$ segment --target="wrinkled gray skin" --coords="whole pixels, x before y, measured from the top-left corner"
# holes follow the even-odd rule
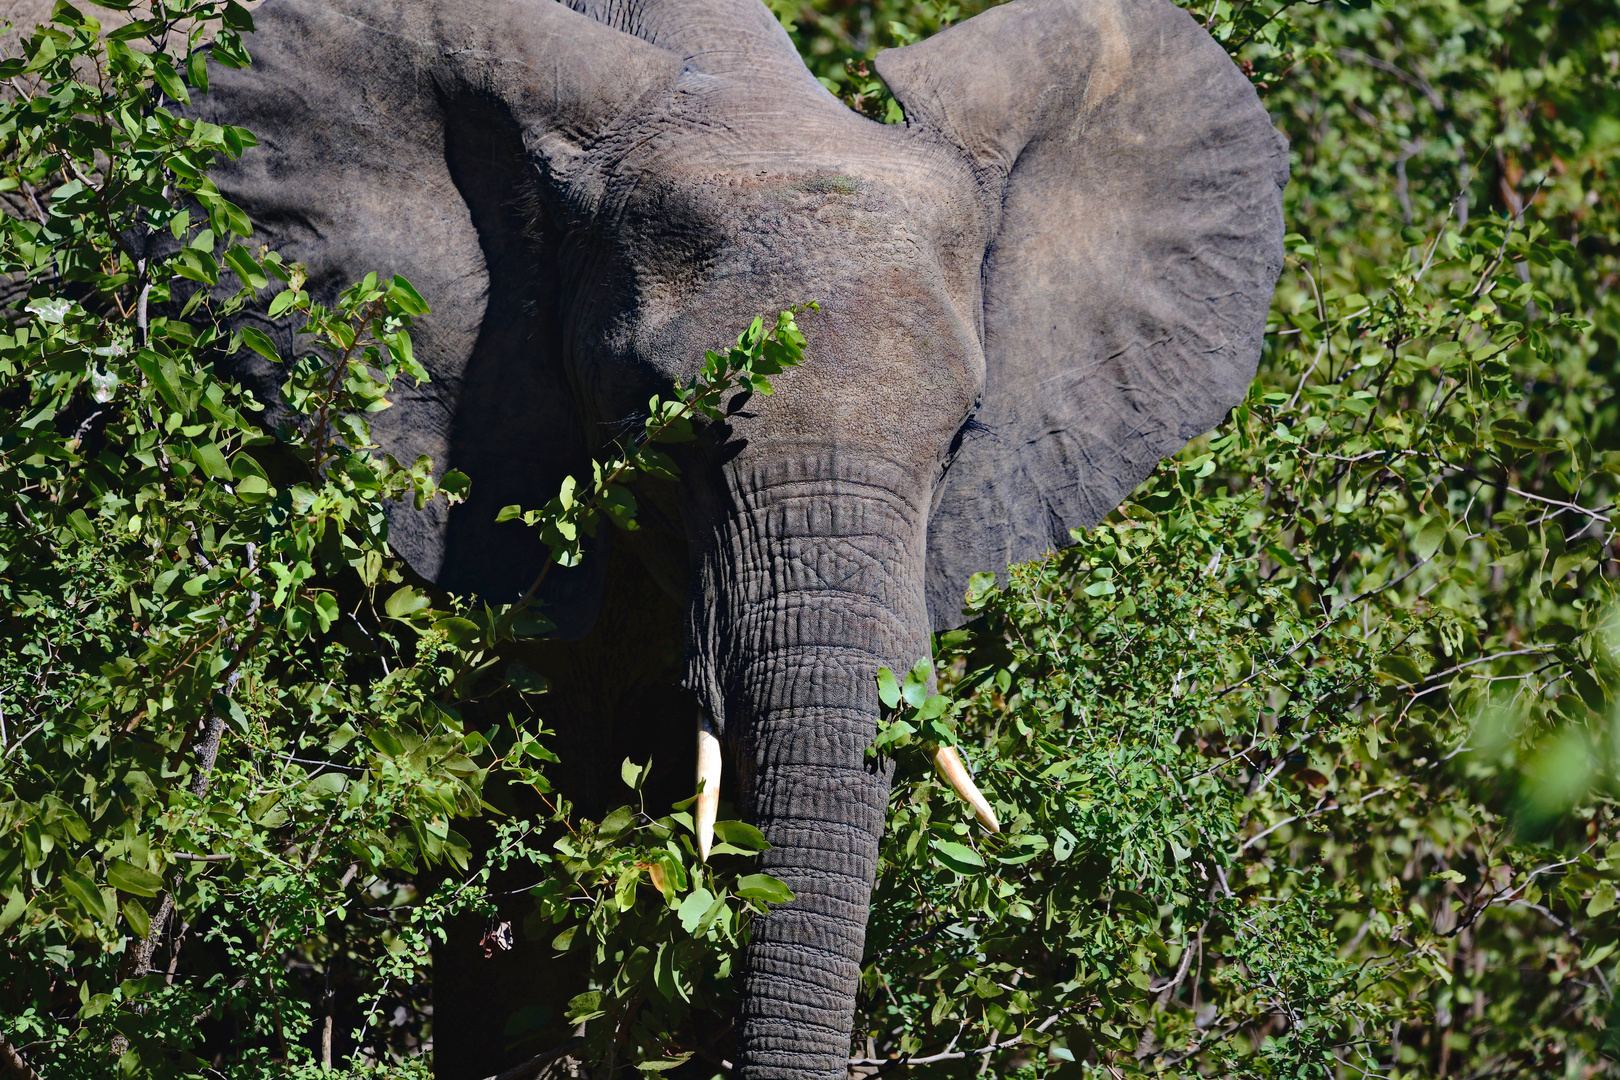
[[[544,555],[521,527],[491,522],[504,503],[537,506],[662,390],[753,316],[814,298],[808,362],[682,455],[682,483],[643,490],[643,531],[618,536],[685,607],[686,683],[721,729],[743,812],[772,842],[761,867],[788,882],[798,899],[757,924],[742,974],[736,1064],[747,1079],[842,1077],[889,776],[864,758],[878,712],[874,670],[907,667],[929,650],[929,629],[956,626],[966,578],[1068,543],[1068,529],[1095,524],[1165,456],[1221,420],[1252,379],[1281,250],[1285,147],[1243,76],[1194,22],[1166,0],[1016,0],[876,62],[907,114],[904,126],[882,126],[848,111],[814,80],[760,0],[269,0],[257,13],[253,71],[216,74],[207,114],[257,131],[263,145],[218,179],[288,257],[308,262],[317,298],[374,269],[406,275],[434,305],[415,341],[434,378],[377,419],[389,450],[469,471],[475,499],[450,514],[395,515],[393,541],[420,573],[447,586],[508,600],[531,581]],[[549,612],[575,637],[594,620],[606,557],[550,582]]]

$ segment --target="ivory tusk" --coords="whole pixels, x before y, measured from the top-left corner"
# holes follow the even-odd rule
[[[942,745],[936,750],[934,760],[939,771],[961,798],[972,807],[976,818],[991,833],[1000,834],[999,823],[990,805],[979,789],[954,748]]]
[[[706,718],[701,720],[698,733],[697,774],[698,793],[694,809],[694,813],[700,859],[706,861],[712,847],[715,821],[717,816],[722,766],[720,741]]]

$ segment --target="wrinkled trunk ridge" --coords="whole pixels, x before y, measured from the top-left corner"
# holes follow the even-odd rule
[[[700,567],[691,641],[712,649],[695,657],[697,680],[711,688],[710,711],[720,718],[729,757],[739,770],[740,810],[771,843],[759,868],[785,881],[797,898],[754,923],[742,970],[737,1066],[747,1080],[846,1076],[852,1017],[890,780],[888,763],[867,757],[880,709],[874,678],[878,666],[908,666],[928,648],[923,582],[923,507],[911,493],[927,490],[890,463],[828,451],[808,454],[776,454],[770,468],[733,467],[732,507]]]

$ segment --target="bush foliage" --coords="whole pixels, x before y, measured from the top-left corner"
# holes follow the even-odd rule
[[[1612,506],[1620,460],[1615,404],[1620,30],[1602,3],[1219,3],[1191,7],[1250,75],[1293,145],[1289,250],[1260,376],[1245,403],[1062,554],[973,582],[969,623],[908,674],[879,681],[888,711],[873,748],[898,764],[851,1057],[859,1074],[1341,1076],[1615,1075],[1617,717]],[[50,1076],[425,1072],[433,939],[457,911],[492,912],[491,874],[521,864],[538,880],[522,932],[582,961],[567,1052],[594,1076],[634,1069],[707,1077],[728,1069],[708,1041],[733,1007],[729,973],[751,917],[789,894],[749,865],[764,839],[742,822],[720,822],[711,864],[696,859],[689,808],[644,805],[645,765],[625,762],[625,806],[592,823],[550,792],[555,758],[531,707],[546,678],[512,659],[510,646],[550,629],[531,601],[498,608],[414,589],[387,544],[385,501],[463,499],[472,479],[389,458],[366,426],[398,379],[422,379],[409,330],[432,302],[381,267],[327,309],[206,178],[211,162],[251,148],[252,133],[188,120],[175,106],[206,90],[209,63],[248,64],[251,16],[233,2],[168,0],[101,24],[64,3],[0,65],[0,198],[0,706],[0,1073]],[[691,438],[732,388],[763,390],[810,350],[788,311],[706,358],[605,461],[542,508],[509,507],[569,566],[601,524],[634,528],[633,485],[674,471],[660,444]],[[773,1],[814,71],[857,110],[901,119],[865,61],[971,14],[975,5]],[[929,747],[960,746],[1005,825],[988,837],[931,770]],[[216,370],[216,358],[244,348],[285,363],[281,401],[268,409]],[[492,783],[531,787],[548,813],[464,836]],[[371,1004],[335,1061],[330,983],[339,964]],[[285,357],[231,316],[254,309],[305,325],[303,355]]]

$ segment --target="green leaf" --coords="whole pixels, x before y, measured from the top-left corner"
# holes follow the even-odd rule
[[[549,680],[520,662],[514,662],[505,671],[504,678],[507,684],[523,693],[540,694],[548,692],[550,688]]]
[[[251,504],[262,503],[272,497],[274,490],[265,478],[251,475],[240,479],[235,486],[236,495],[245,502]]]
[[[639,526],[635,518],[637,510],[637,502],[628,488],[617,484],[608,484],[603,487],[598,496],[598,502],[602,511],[617,527],[629,531],[636,530]]]
[[[901,692],[899,684],[892,670],[887,667],[881,667],[876,675],[880,698],[884,705],[892,709],[897,708],[901,700]]]
[[[408,585],[395,591],[385,603],[384,610],[389,617],[397,619],[407,619],[416,613],[430,609],[432,604],[431,599]]]
[[[416,316],[428,315],[430,311],[428,304],[407,280],[401,276],[394,276],[388,290],[389,299],[405,314]]]
[[[1456,360],[1461,356],[1466,359],[1462,354],[1462,346],[1456,341],[1447,341],[1435,345],[1428,352],[1425,363],[1430,366],[1445,368],[1449,362]]]
[[[450,643],[459,649],[469,649],[483,643],[484,633],[480,626],[468,619],[456,616],[437,619],[432,625],[433,629],[443,634]]]
[[[332,798],[342,794],[347,787],[348,779],[344,774],[336,772],[325,772],[310,780],[304,789],[308,794],[317,798]]]
[[[286,793],[280,790],[273,790],[260,797],[247,807],[247,816],[249,820],[262,825],[272,826],[285,819],[285,815],[276,809]],[[383,731],[372,732],[372,737],[374,744],[388,734]],[[397,752],[390,756],[399,756]]]
[[[251,477],[266,478],[265,470],[251,454],[243,452],[237,452],[231,459],[231,476],[239,481],[247,479]]]
[[[172,361],[149,349],[143,349],[135,355],[135,363],[144,375],[152,382],[167,405],[178,412],[186,409],[175,380],[179,373]]]
[[[1580,571],[1595,561],[1596,552],[1583,549],[1571,549],[1555,558],[1549,573],[1549,579],[1556,581],[1561,580],[1572,571]]]
[[[167,96],[182,104],[189,104],[190,100],[188,91],[176,73],[168,57],[161,54],[152,57],[152,78]]]
[[[678,906],[676,914],[684,930],[690,935],[696,933],[705,915],[716,900],[713,894],[703,887],[697,887]]]
[[[1590,970],[1608,958],[1620,945],[1620,941],[1610,941],[1601,945],[1594,943],[1589,944],[1585,953],[1578,962],[1577,967],[1584,971]]]
[[[634,824],[636,817],[636,811],[627,806],[621,806],[612,811],[604,817],[598,828],[599,836],[609,839],[620,835],[629,829]]]
[[[1151,900],[1135,890],[1116,889],[1112,895],[1112,902],[1117,909],[1135,911],[1147,920],[1157,920],[1159,916],[1158,906]],[[1250,881],[1255,880],[1251,874]]]
[[[626,785],[633,790],[639,791],[650,769],[650,762],[645,766],[636,764],[628,757],[621,762],[621,778]]]
[[[121,908],[127,923],[135,934],[142,939],[147,939],[150,935],[150,918],[144,907],[135,898],[128,898],[123,901]]]
[[[1427,519],[1414,538],[1412,545],[1413,553],[1420,559],[1429,559],[1440,546],[1451,526],[1450,517],[1443,511],[1439,511]]]
[[[986,863],[976,851],[964,845],[951,841],[936,839],[930,843],[940,862],[956,872],[964,874],[973,874],[986,868]]]
[[[233,478],[232,469],[217,445],[211,442],[193,444],[191,455],[209,477],[221,480],[229,480]]]
[[[21,917],[26,908],[26,903],[20,890],[14,887],[10,893],[5,907],[0,910],[0,934],[2,934]]]
[[[226,263],[237,275],[243,285],[255,289],[264,288],[268,283],[268,278],[264,270],[242,245],[233,245],[226,253],[224,258]]]
[[[614,905],[622,912],[629,912],[634,906],[638,887],[642,881],[639,869],[632,865],[620,870],[614,891]],[[637,948],[636,953],[647,953],[646,948]]]
[[[916,663],[906,676],[901,690],[902,696],[906,702],[914,708],[920,708],[927,697],[927,684],[932,675],[932,664],[926,657]]]
[[[794,894],[785,883],[769,875],[757,873],[740,877],[732,890],[734,894],[746,900],[775,904],[784,904],[794,900]]]
[[[997,577],[994,573],[986,572],[980,572],[971,576],[965,596],[966,602],[970,607],[980,606],[996,592]]]
[[[242,32],[251,32],[255,31],[255,25],[252,17],[248,10],[235,0],[228,0],[221,12],[221,21],[226,28]]]
[[[384,758],[398,758],[405,753],[405,743],[400,742],[400,736],[385,727],[374,727],[365,735],[380,752]],[[265,798],[281,798],[277,793],[273,792]]]
[[[771,847],[761,832],[753,826],[740,821],[728,820],[714,822],[714,835],[723,842],[747,851],[766,851]]]
[[[161,876],[122,860],[115,860],[108,865],[107,877],[108,883],[121,891],[144,897],[155,897],[162,890],[163,882]]]
[[[91,918],[110,924],[114,920],[106,905],[101,891],[89,877],[75,871],[66,871],[61,876],[62,885],[74,902]]]
[[[272,340],[263,332],[251,327],[245,327],[240,330],[242,344],[256,353],[273,362],[280,363],[280,357]]]
[[[182,277],[210,286],[217,284],[218,274],[218,266],[214,259],[206,252],[189,247],[178,251],[173,267],[175,273]]]
[[[186,59],[186,67],[187,79],[196,90],[203,94],[207,94],[209,85],[208,81],[207,66],[208,54],[206,50],[200,48],[191,50]]]
[[[1568,677],[1577,694],[1587,707],[1600,714],[1606,713],[1609,709],[1609,701],[1603,683],[1590,671],[1583,667],[1576,666],[1567,670]]]
[[[406,330],[401,329],[386,339],[388,349],[403,371],[419,384],[430,381],[429,373],[415,359],[412,338]]]
[[[110,31],[106,35],[106,41],[126,41],[140,38],[161,29],[161,23],[154,19],[134,19],[122,26]],[[102,6],[97,0],[91,0]]]
[[[252,225],[246,214],[241,208],[226,200],[219,200],[217,204],[228,226],[233,233],[245,237],[251,236],[253,231]]]
[[[694,1052],[688,1052],[674,1057],[656,1060],[646,1060],[635,1063],[635,1070],[642,1072],[661,1072],[671,1070],[685,1063],[692,1058]]]
[[[267,309],[267,316],[272,319],[277,318],[299,303],[303,294],[290,289],[286,289],[279,293],[272,300]],[[272,353],[271,358],[275,358]]]
[[[320,627],[320,632],[325,633],[341,616],[341,612],[334,594],[328,591],[322,590],[314,593],[312,597],[313,609]]]
[[[606,1014],[601,1006],[605,995],[600,991],[590,991],[575,996],[568,1001],[566,1019],[571,1024],[580,1024]]]
[[[439,491],[454,501],[465,501],[470,491],[471,478],[458,470],[447,470],[439,482]]]
[[[1422,682],[1423,678],[1421,671],[1411,658],[1399,655],[1389,655],[1379,661],[1379,668],[1394,678],[1403,685],[1414,685]]]
[[[903,746],[909,742],[909,736],[915,734],[917,728],[909,722],[901,720],[880,725],[880,730],[874,738],[872,746],[876,750],[882,750],[890,745]]]
[[[654,987],[668,1001],[672,1002],[686,998],[679,973],[676,968],[676,951],[668,940],[658,946],[656,959],[654,965]],[[647,1068],[646,1064],[637,1068]]]
[[[517,612],[512,619],[511,626],[513,634],[519,637],[534,637],[553,633],[557,626],[532,606]]]

